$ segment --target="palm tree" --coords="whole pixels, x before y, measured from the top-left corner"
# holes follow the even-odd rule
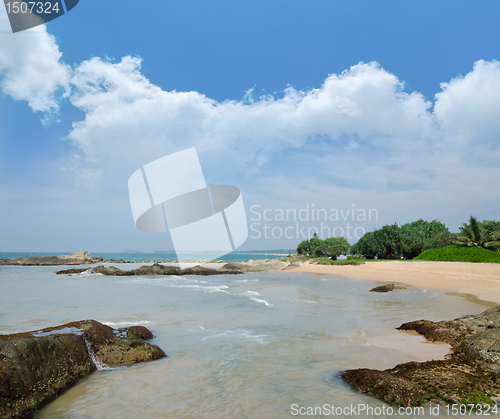
[[[492,231],[487,221],[482,223],[477,221],[476,217],[471,216],[468,224],[464,223],[460,228],[460,232],[455,241],[456,244],[464,245],[469,247],[476,246],[487,248],[495,248],[500,246],[500,230]]]

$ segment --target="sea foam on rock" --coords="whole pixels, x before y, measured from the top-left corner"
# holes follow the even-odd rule
[[[128,328],[114,329],[94,320],[84,320],[30,332],[6,335],[0,335],[0,418],[24,418],[31,417],[34,411],[54,398],[83,377],[104,366],[113,367],[158,359],[167,356],[160,348],[145,341],[153,337],[152,333],[143,326],[133,326]]]

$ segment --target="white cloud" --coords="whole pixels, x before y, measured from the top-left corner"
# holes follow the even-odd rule
[[[464,76],[453,79],[448,83],[441,83],[442,92],[436,95],[436,104],[434,108],[434,112],[441,128],[455,141],[483,148],[487,146],[490,150],[499,148],[500,140],[500,61],[486,62],[488,61],[480,60],[475,63],[472,71]]]
[[[52,112],[59,110],[56,92],[62,88],[66,89],[70,68],[61,62],[61,53],[53,36],[47,33],[45,25],[43,25],[14,34],[9,33],[10,26],[5,8],[0,7],[0,27],[3,31],[0,46],[0,86],[3,92],[18,100],[26,100],[33,111]]]
[[[226,163],[232,162],[232,169],[243,171],[255,170],[284,149],[302,147],[311,139],[321,137],[339,141],[347,135],[357,134],[357,143],[389,149],[403,144],[413,149],[426,140],[426,136],[432,128],[432,116],[428,110],[431,105],[418,93],[409,94],[402,91],[402,85],[397,78],[374,63],[356,65],[339,75],[329,75],[321,88],[308,91],[299,91],[288,87],[282,100],[269,96],[251,100],[216,102],[196,92],[166,92],[151,84],[140,72],[140,58],[125,57],[120,63],[115,64],[95,58],[85,62],[76,68],[72,83],[76,91],[71,100],[74,105],[86,112],[85,120],[76,124],[68,137],[81,149],[87,161],[96,165],[96,171],[107,167],[108,173],[125,168],[129,170],[158,157],[186,147],[196,146],[199,152],[206,153],[217,165],[222,157]],[[352,144],[352,138],[346,138],[345,145]]]
[[[126,57],[119,63],[105,62],[97,58],[81,63],[71,81],[76,91],[71,100],[74,105],[86,112],[86,119],[76,124],[68,137],[82,152],[84,164],[75,166],[87,184],[93,178],[103,186],[123,183],[136,168],[161,156],[195,145],[203,158],[203,168],[235,176],[252,173],[258,177],[259,168],[266,167],[268,177],[280,172],[265,164],[271,159],[277,167],[285,167],[287,162],[280,159],[280,154],[287,150],[300,149],[300,157],[288,163],[302,170],[290,176],[291,183],[305,177],[325,185],[329,177],[354,186],[353,194],[360,200],[370,190],[389,206],[416,208],[415,199],[421,208],[428,204],[453,213],[453,206],[496,208],[500,206],[499,164],[500,110],[500,72],[499,63],[479,61],[466,76],[442,85],[443,91],[436,95],[435,109],[420,93],[406,93],[397,77],[383,69],[376,63],[358,64],[338,75],[330,75],[319,89],[299,91],[289,87],[281,100],[270,96],[252,98],[249,91],[242,101],[216,102],[196,92],[167,92],[152,84],[140,73],[140,58]],[[303,164],[307,152],[312,153],[311,164]],[[487,142],[489,150],[477,146]]]
[[[299,202],[303,195],[320,201],[326,190],[342,195],[344,201],[372,202],[381,208],[407,208],[408,218],[419,217],[422,212],[435,213],[441,208],[445,212],[486,210],[500,207],[500,94],[500,62],[478,61],[469,73],[441,85],[443,91],[436,95],[434,106],[418,92],[407,93],[398,78],[375,63],[360,63],[338,75],[329,75],[319,89],[303,91],[288,87],[280,100],[270,95],[253,99],[251,89],[241,101],[215,101],[197,92],[164,91],[147,80],[141,72],[141,58],[127,56],[117,63],[95,58],[82,62],[73,70],[62,63],[60,53],[53,37],[41,26],[38,33],[16,36],[15,42],[0,45],[0,70],[2,90],[16,99],[27,100],[34,111],[54,111],[58,109],[57,89],[71,87],[70,102],[85,113],[85,120],[74,123],[68,139],[75,147],[75,155],[67,167],[74,171],[86,186],[125,191],[128,177],[139,167],[164,155],[195,146],[201,156],[203,168],[216,178],[229,182],[232,175],[250,184],[280,175],[281,169],[287,169],[286,181],[296,186],[293,192],[282,182],[268,184],[286,189],[291,198],[282,200]],[[257,199],[277,198],[271,189],[262,188],[262,194],[255,190],[248,192]],[[313,195],[304,195],[312,190],[315,184],[319,188]],[[0,24],[6,24],[5,16],[0,16]]]

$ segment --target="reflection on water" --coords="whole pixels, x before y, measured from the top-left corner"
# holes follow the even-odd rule
[[[358,367],[389,368],[399,363],[420,359],[424,353],[434,357],[446,352],[447,347],[422,342],[422,338],[393,330],[403,322],[419,319],[440,320],[483,311],[484,307],[474,301],[466,301],[438,292],[411,288],[382,294],[368,292],[375,284],[371,282],[325,275],[308,276],[285,273],[250,273],[239,276],[189,277],[152,277],[56,276],[54,267],[0,267],[0,333],[31,330],[81,319],[95,319],[116,327],[142,323],[155,334],[154,342],[168,354],[169,358],[119,369],[96,372],[81,381],[37,414],[35,418],[291,418],[291,404],[307,406],[366,404],[375,407],[384,404],[352,390],[337,376],[341,370]]]

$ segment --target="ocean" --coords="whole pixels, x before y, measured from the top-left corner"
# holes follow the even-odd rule
[[[185,260],[196,260],[205,261],[218,260],[237,261],[244,262],[250,260],[273,259],[289,255],[288,254],[266,253],[231,253],[218,258],[208,253],[181,253],[178,255],[174,252],[165,252],[143,253],[138,252],[128,253],[90,252],[91,257],[102,256],[104,260],[121,259],[125,261],[136,262],[170,261]],[[22,257],[33,256],[67,255],[73,252],[0,252],[0,259],[14,259]]]
[[[84,319],[94,319],[114,327],[140,324],[150,329],[155,336],[152,342],[164,350],[168,358],[132,366],[94,372],[35,414],[35,419],[58,418],[245,418],[249,419],[307,417],[296,413],[302,408],[322,406],[347,407],[359,405],[374,408],[388,406],[368,396],[357,393],[339,378],[340,371],[363,367],[383,369],[408,361],[444,356],[448,346],[422,342],[423,338],[395,330],[401,323],[417,319],[442,320],[483,311],[491,305],[476,302],[466,296],[451,295],[447,292],[414,288],[386,293],[368,292],[379,283],[331,275],[307,275],[288,272],[270,272],[202,277],[163,276],[114,277],[86,273],[75,275],[55,275],[56,267],[0,266],[0,334],[22,332]],[[334,415],[343,418],[366,417],[389,418],[393,415],[349,414]],[[409,414],[404,417],[424,418],[432,416]]]

